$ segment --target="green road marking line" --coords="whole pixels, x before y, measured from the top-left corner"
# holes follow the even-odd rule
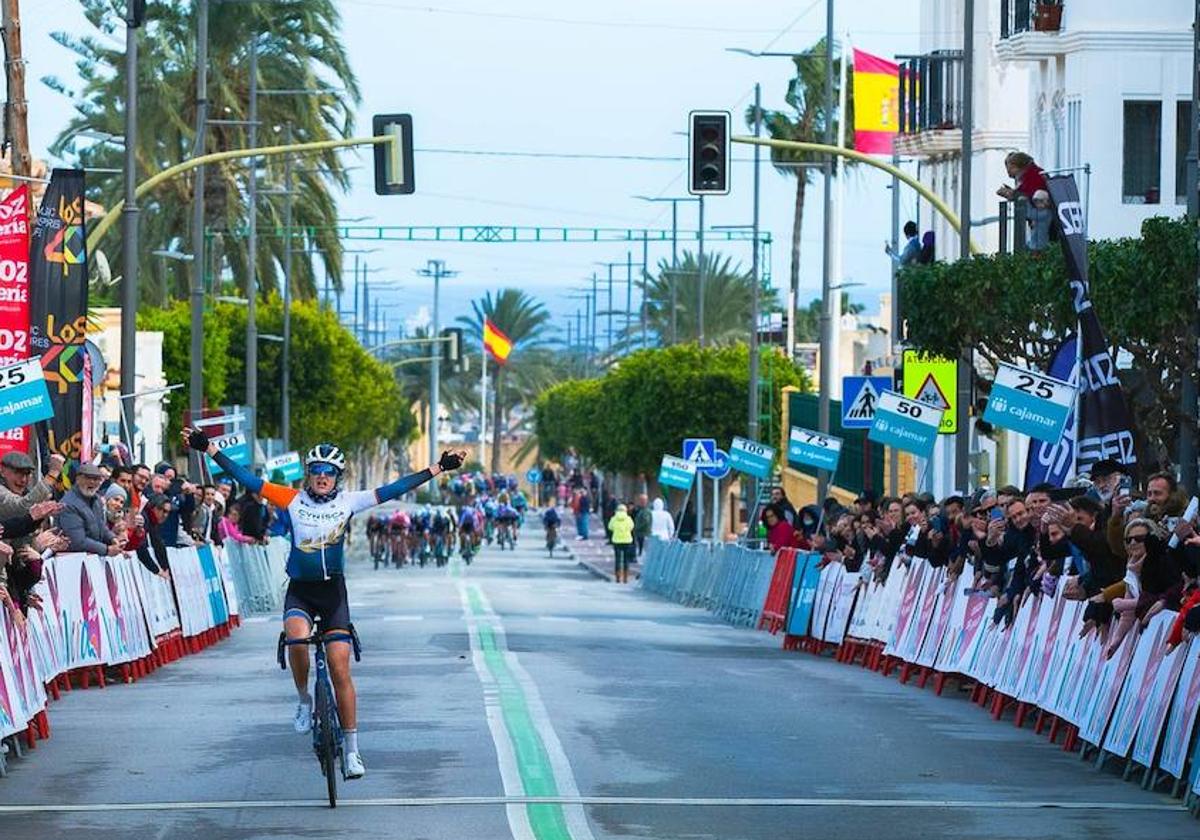
[[[481,623],[477,629],[480,648],[486,666],[497,685],[501,711],[513,750],[525,796],[554,797],[559,794],[552,767],[544,744],[534,725],[524,692],[509,667],[492,627]],[[533,833],[540,840],[572,840],[561,804],[526,804],[526,810]],[[468,601],[472,616],[487,616],[478,586],[471,585],[467,590]]]

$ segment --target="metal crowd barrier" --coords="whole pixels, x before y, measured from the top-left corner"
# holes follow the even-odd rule
[[[738,626],[755,626],[758,622],[774,570],[775,560],[769,552],[752,550],[738,545],[715,545],[651,539],[644,554],[641,584],[643,589],[686,606],[703,607],[728,623]]]
[[[281,607],[286,581],[285,569],[288,544],[285,539],[275,538],[266,546],[228,541],[225,545],[234,584],[242,610],[246,614],[259,614],[277,612]]]

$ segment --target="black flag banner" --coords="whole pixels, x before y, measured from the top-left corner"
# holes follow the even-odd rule
[[[1095,462],[1108,457],[1129,466],[1136,463],[1132,419],[1119,382],[1116,366],[1090,298],[1087,243],[1078,189],[1073,175],[1048,178],[1049,192],[1056,210],[1073,303],[1078,318],[1081,366],[1076,439],[1076,473],[1088,472]]]
[[[83,446],[84,406],[88,284],[84,208],[84,174],[82,170],[54,169],[34,222],[30,240],[30,353],[40,355],[55,414],[47,423],[47,443],[51,452],[58,453],[70,460],[79,459]]]

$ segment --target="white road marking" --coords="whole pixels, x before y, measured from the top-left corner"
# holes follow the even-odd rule
[[[276,618],[275,616],[262,615],[256,616],[244,617],[240,619],[242,623],[265,623]]]
[[[551,797],[487,796],[339,799],[337,807],[415,807],[514,806],[520,808],[532,804],[556,804],[566,806],[620,806],[784,808],[892,808],[915,809],[1105,811],[1114,812],[1187,812],[1181,803],[1093,802],[1053,800],[980,800],[805,798],[701,798],[681,797],[575,796]],[[268,809],[307,807],[329,809],[326,799],[272,800],[170,801],[111,803],[0,805],[0,814],[71,813]]]
[[[556,789],[568,798],[580,796],[580,792],[567,756],[555,731],[536,685],[515,654],[508,649],[503,623],[478,582],[471,585],[481,608],[478,615],[472,608],[466,581],[455,580],[468,629],[474,667],[483,687],[486,716],[496,750],[505,793],[512,797],[524,790],[512,738],[505,720],[500,697],[501,688],[485,660],[480,640],[479,624],[487,624],[497,651],[502,655],[510,675],[519,684],[526,711],[546,753]],[[594,840],[582,803],[563,803],[562,815],[569,835],[574,840]],[[514,840],[535,840],[527,806],[515,803],[506,803],[506,814]]]
[[[582,620],[577,617],[550,615],[540,615],[536,617],[542,621],[565,622],[578,623]]]
[[[424,616],[420,615],[409,615],[392,615],[384,616],[382,620],[386,622],[407,621],[420,621],[424,620]]]

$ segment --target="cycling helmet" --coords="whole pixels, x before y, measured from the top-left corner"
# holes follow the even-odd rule
[[[316,463],[325,463],[334,466],[340,473],[346,469],[346,459],[340,448],[335,445],[321,442],[308,451],[305,461],[306,466]]]

